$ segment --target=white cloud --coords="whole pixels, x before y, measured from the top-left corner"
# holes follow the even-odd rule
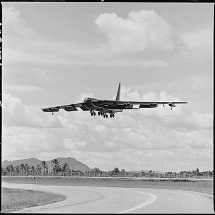
[[[4,42],[3,63],[26,63],[48,65],[65,65],[70,67],[75,65],[90,66],[121,66],[125,67],[130,66],[135,66],[143,68],[152,67],[165,67],[167,64],[160,55],[156,59],[154,54],[147,58],[148,54],[144,57],[139,58],[120,56],[110,51],[107,44],[95,43],[80,43],[72,41],[65,41],[54,39],[49,36],[44,36],[37,31],[28,26],[28,23],[22,19],[20,12],[13,7],[3,7],[3,34]],[[151,49],[154,45],[157,54],[158,49],[172,50],[172,42],[168,41],[171,36],[171,30],[169,30],[168,23],[166,23],[156,13],[144,11],[142,13],[146,13],[146,17],[151,16],[153,21],[149,21],[152,19],[147,19],[147,24],[151,30],[146,30],[147,38],[150,33],[150,39],[145,39]],[[141,22],[141,12],[132,12],[129,19],[131,18],[136,25],[141,26],[139,30],[137,28],[138,35],[135,29],[131,29],[132,33],[132,37],[137,34],[138,39],[132,38],[133,42],[129,45],[124,42],[119,42],[123,44],[118,46],[120,50],[120,46],[127,47],[130,52],[133,48],[142,50],[142,47],[136,44],[142,41],[140,32],[144,30]],[[45,71],[38,73],[38,79],[50,80]],[[163,27],[159,27],[161,23]],[[113,45],[117,46],[117,42]],[[128,28],[128,34],[130,31]]]
[[[211,65],[212,67],[213,45],[214,47],[213,40],[213,32],[212,27],[211,29],[199,30],[182,34],[181,37],[186,47],[183,51],[183,55],[187,60],[187,58],[191,59],[196,60],[198,64],[204,63],[206,62],[200,62],[203,60],[209,60],[211,61]]]
[[[62,127],[62,126],[59,120],[54,116],[54,117],[46,115],[41,115],[42,111],[40,109],[36,112],[34,112],[31,108],[26,106],[22,103],[21,99],[13,97],[11,94],[5,93],[4,90],[2,95],[3,117],[3,125],[31,127]]]
[[[68,149],[64,145],[62,140],[63,138],[62,132],[58,129],[53,129],[51,130],[42,128],[42,129],[38,128],[20,127],[15,127],[3,126],[2,139],[2,151],[3,159],[9,159],[9,160],[25,158],[35,157],[39,157],[41,152],[47,152],[51,154],[55,152],[65,151]]]
[[[192,49],[201,48],[212,48],[213,44],[213,33],[212,29],[207,29],[205,30],[197,30],[199,31],[185,33],[181,36],[184,42],[188,47]]]
[[[8,26],[8,27],[3,29],[8,32],[3,32],[10,35],[12,34],[24,36],[35,36],[35,31],[31,28],[28,27],[25,21],[20,18],[20,12],[13,7],[4,7],[3,5],[2,16],[3,28],[4,26]]]
[[[73,114],[61,116],[62,118],[66,117],[64,125],[68,133],[73,136],[73,141],[78,139],[86,143],[86,148],[83,150],[90,151],[103,151],[115,148],[117,150],[120,148],[135,148],[151,150],[171,149],[179,148],[188,142],[183,142],[184,135],[177,138],[176,139],[174,130],[179,132],[182,134],[188,131],[197,131],[200,129],[211,129],[212,123],[212,118],[211,114],[200,114],[196,112],[191,114],[183,112],[183,108],[179,105],[171,111],[169,107],[159,107],[155,109],[130,110],[126,110],[122,113],[117,113],[115,119],[107,119],[105,120],[101,117],[90,117],[88,111],[86,114],[80,110],[80,115]],[[122,94],[126,100],[130,97],[134,97],[138,100],[144,100],[141,98],[153,98],[156,100],[173,101],[181,101],[176,97],[170,96],[165,92],[161,92],[159,97],[152,91],[141,96],[136,89],[133,93],[130,89],[122,88]],[[200,142],[205,146],[205,140]],[[82,129],[80,133],[79,130],[80,126]]]
[[[109,13],[101,14],[96,18],[95,23],[108,35],[111,49],[115,52],[125,52],[123,51],[134,53],[140,52],[152,49],[160,50],[168,52],[172,52],[174,48],[172,37],[172,28],[170,24],[166,22],[163,18],[153,11],[142,10],[138,12],[133,11],[129,14],[127,19],[123,19],[123,18],[114,13]]]
[[[74,151],[78,148],[77,147],[81,146],[85,146],[87,144],[85,142],[81,142],[77,141],[76,142],[72,142],[71,139],[67,138],[68,139],[64,139],[64,146],[70,151]]]
[[[174,117],[175,118],[166,116],[166,118],[164,124],[166,126],[176,130],[183,131],[189,131],[201,129],[205,129],[210,130],[212,129],[212,125],[213,119],[212,114],[208,113],[204,114],[201,114],[197,112],[193,112],[193,113],[189,115],[190,114],[177,115]]]

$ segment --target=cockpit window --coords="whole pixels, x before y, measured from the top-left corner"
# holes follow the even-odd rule
[[[88,97],[84,99],[84,102],[92,100],[92,99]]]
[[[94,102],[98,100],[94,98],[90,98],[88,97],[84,99],[84,102],[89,101],[93,101]]]

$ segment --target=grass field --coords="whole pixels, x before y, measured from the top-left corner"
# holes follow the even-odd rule
[[[162,181],[156,180],[150,179],[152,180],[137,180],[129,179],[107,178],[86,178],[56,177],[35,177],[35,180],[32,180],[32,177],[18,177],[12,176],[14,177],[2,177],[2,181],[6,182],[15,183],[23,183],[42,184],[46,185],[75,186],[87,186],[110,187],[119,187],[140,188],[144,188],[165,189],[182,190],[200,192],[204,193],[213,194],[213,180],[198,180],[194,181],[184,180],[166,180]]]
[[[2,188],[1,208],[1,212],[3,213],[7,213],[23,209],[29,207],[35,206],[42,205],[59,201],[67,199],[66,198],[66,196],[50,193],[45,193],[47,192],[29,190],[17,189],[6,188]]]

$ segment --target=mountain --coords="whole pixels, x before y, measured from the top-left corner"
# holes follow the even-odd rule
[[[8,166],[8,165],[19,166],[21,164],[28,164],[30,166],[35,166],[35,167],[39,164],[41,164],[41,161],[39,159],[35,158],[28,158],[30,159],[25,159],[10,161],[6,160],[2,162],[2,167],[4,168]]]
[[[74,170],[79,170],[83,172],[86,170],[86,171],[90,171],[91,169],[86,165],[79,161],[74,158],[69,157],[67,158],[60,157],[56,158],[60,161],[61,167],[64,163],[68,163],[68,164],[71,170],[73,169]]]
[[[67,163],[69,166],[71,170],[79,170],[83,172],[86,170],[86,171],[90,171],[91,169],[86,165],[79,161],[74,158],[69,157],[67,158],[60,157],[56,159],[60,161],[60,165],[63,166],[64,163]],[[4,168],[8,166],[9,165],[17,166],[21,164],[28,164],[30,166],[35,166],[35,167],[39,164],[41,164],[41,160],[40,160],[36,158],[28,158],[30,159],[26,159],[10,161],[6,160],[2,162],[2,167]],[[47,161],[46,160],[47,164],[52,162],[51,161],[51,160]]]

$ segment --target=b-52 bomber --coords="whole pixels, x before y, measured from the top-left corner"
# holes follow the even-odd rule
[[[176,101],[172,102],[161,102],[163,101],[155,102],[151,102],[125,101],[121,101],[120,98],[120,94],[121,84],[119,83],[118,89],[116,97],[116,100],[101,100],[93,98],[85,98],[83,102],[74,104],[70,104],[66,105],[51,107],[47,108],[43,108],[41,109],[45,112],[52,112],[52,114],[59,111],[59,109],[63,109],[66,111],[78,111],[77,107],[78,108],[80,108],[84,111],[90,111],[91,116],[95,116],[97,111],[99,116],[103,116],[104,118],[108,118],[108,113],[110,116],[110,118],[114,118],[115,113],[119,112],[123,112],[124,109],[132,109],[151,108],[155,108],[159,106],[157,105],[164,104],[162,105],[168,104],[171,108],[176,106],[176,104],[185,104],[188,102],[180,102]],[[135,108],[133,106],[135,105],[139,105],[139,107]]]

